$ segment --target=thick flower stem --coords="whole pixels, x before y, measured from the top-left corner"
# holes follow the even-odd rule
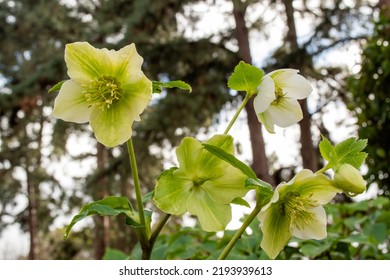
[[[260,211],[262,207],[258,202],[255,207],[251,213],[247,216],[242,225],[236,232],[233,237],[223,251],[219,257],[218,260],[224,260],[228,255],[238,241],[241,237],[242,235],[256,217]]]
[[[230,122],[229,123],[223,134],[228,134],[228,133],[233,125],[237,119],[239,115],[249,100],[250,100],[251,96],[251,95],[247,93],[242,103],[237,110],[237,111]]]
[[[144,208],[143,206],[141,190],[138,173],[135,154],[132,139],[131,137],[127,142],[128,151],[129,155],[129,159],[131,167],[134,184],[135,194],[136,192],[137,209],[139,216],[139,223],[143,226],[139,229],[138,233],[141,245],[143,251],[143,255],[148,255],[144,253],[146,250],[150,250],[150,247],[148,238],[148,234],[146,230],[147,228],[145,220]]]

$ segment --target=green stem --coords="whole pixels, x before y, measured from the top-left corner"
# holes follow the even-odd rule
[[[161,231],[164,226],[168,220],[170,218],[171,214],[165,214],[164,216],[159,222],[156,226],[150,237],[149,242],[151,250],[152,250],[153,247],[155,242]]]
[[[136,195],[137,206],[137,210],[139,215],[139,223],[143,226],[139,229],[138,233],[142,249],[145,254],[145,250],[149,250],[149,245],[147,229],[143,204],[142,199],[141,189],[139,179],[137,166],[135,154],[132,139],[131,137],[127,142],[128,151],[130,164],[131,165],[132,175],[134,182],[134,187]]]
[[[250,99],[251,95],[247,93],[242,103],[239,107],[237,111],[230,122],[229,123],[223,134],[228,134],[228,133],[233,125],[237,119],[242,110]]]
[[[256,204],[255,208],[252,211],[247,217],[244,221],[242,225],[237,231],[234,235],[219,257],[218,260],[224,260],[228,255],[238,241],[241,237],[241,236],[249,226],[251,223],[256,217],[260,211],[262,207],[260,204]]]

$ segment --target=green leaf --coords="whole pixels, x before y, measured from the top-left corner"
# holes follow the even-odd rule
[[[268,203],[271,199],[274,193],[272,186],[268,183],[257,178],[256,179],[248,178],[245,183],[245,187],[247,188],[256,189],[257,198],[257,203],[261,205],[262,207]]]
[[[367,153],[361,151],[367,146],[367,140],[358,140],[353,137],[347,139],[334,146],[330,143],[331,142],[322,135],[322,140],[319,145],[320,152],[323,158],[329,162],[327,167],[334,167],[336,168],[342,164],[349,164],[358,169],[364,162],[367,156]]]
[[[245,91],[250,94],[254,94],[257,92],[257,88],[261,83],[261,81],[265,73],[260,69],[256,67],[246,63],[240,60],[240,63],[235,67],[234,71],[230,77],[228,81],[228,87],[234,90],[241,91]]]
[[[385,242],[388,237],[387,228],[385,223],[377,223],[379,224],[367,225],[365,230],[367,235],[373,237],[376,241],[378,244]]]
[[[64,80],[62,81],[61,81],[56,84],[51,88],[49,89],[48,93],[50,93],[60,91],[61,88],[63,83],[66,81]]]
[[[268,183],[260,179],[256,178],[257,179],[250,178],[246,180],[246,182],[245,187],[253,189],[262,188],[266,189],[270,191],[274,191],[273,190],[272,186]]]
[[[331,144],[329,140],[322,135],[322,140],[319,144],[319,146],[320,152],[323,158],[328,161],[331,161],[332,157],[334,153],[334,148],[332,144]]]
[[[309,242],[307,243],[302,245],[302,246],[300,249],[300,251],[303,255],[308,256],[312,258],[314,258],[329,250],[332,244],[333,243],[329,242],[322,244],[318,242]]]
[[[358,169],[364,162],[367,156],[367,153],[361,151],[367,146],[367,139],[361,140],[355,140],[357,139],[352,137],[343,141],[335,146],[334,148],[339,164],[347,163],[353,166]]]
[[[238,197],[234,199],[233,199],[232,203],[231,201],[232,204],[244,206],[250,208],[250,206],[248,202],[245,199]]]
[[[102,259],[105,260],[126,260],[128,259],[128,255],[127,255],[123,252],[119,250],[111,248],[106,248],[104,255]]]
[[[126,224],[134,228],[139,228],[143,227],[138,221],[138,212],[136,211],[134,211],[134,213],[133,217],[127,216],[126,219]],[[152,212],[148,210],[144,210],[144,212],[146,223],[148,227],[147,232],[149,235],[150,231],[150,221],[151,223]]]
[[[144,204],[150,202],[152,199],[154,195],[154,191],[152,191],[148,193],[143,196],[142,201]]]
[[[244,163],[239,160],[233,155],[216,146],[208,144],[202,144],[205,149],[214,155],[227,162],[240,170],[247,176],[254,179],[257,179],[257,177],[253,170]]]
[[[70,231],[74,225],[78,222],[91,215],[95,215],[96,214],[102,216],[115,216],[119,214],[125,214],[128,219],[131,220],[135,224],[139,224],[135,221],[137,221],[137,216],[130,203],[126,197],[109,196],[101,200],[84,205],[78,214],[74,216],[70,224],[67,226],[66,231],[64,238],[65,240],[68,236]]]
[[[190,85],[182,81],[178,80],[176,81],[162,82],[158,81],[154,81],[152,82],[153,92],[154,93],[160,94],[163,90],[165,88],[177,88],[188,91],[190,94],[192,91],[192,89]]]

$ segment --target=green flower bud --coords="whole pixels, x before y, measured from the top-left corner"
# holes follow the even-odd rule
[[[340,189],[348,195],[353,196],[363,193],[366,189],[366,183],[359,171],[350,164],[342,164],[336,171],[334,176],[334,180],[336,187]]]

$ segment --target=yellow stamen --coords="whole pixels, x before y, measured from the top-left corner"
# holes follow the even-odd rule
[[[94,106],[101,109],[105,108],[109,109],[111,105],[118,101],[122,95],[122,91],[120,83],[115,77],[105,76],[101,77],[91,81],[88,85],[83,85],[84,88],[83,93],[85,98],[89,105],[89,107]]]
[[[308,198],[302,198],[298,192],[289,192],[280,200],[279,205],[279,211],[282,216],[286,216],[290,218],[291,224],[290,226],[294,226],[301,230],[311,223],[315,220],[315,215],[307,210],[311,208],[318,206],[317,205],[316,201],[312,200],[310,195]]]

